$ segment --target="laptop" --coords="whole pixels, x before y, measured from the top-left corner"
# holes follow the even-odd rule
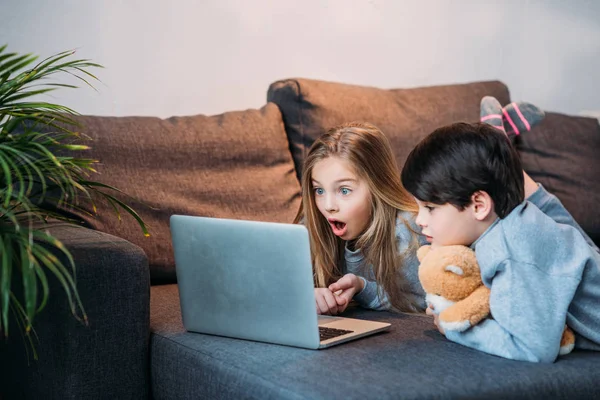
[[[187,331],[312,349],[321,349],[389,329],[391,324],[333,316],[321,316],[317,314],[308,233],[303,225],[176,215],[172,215],[170,221],[183,324]]]

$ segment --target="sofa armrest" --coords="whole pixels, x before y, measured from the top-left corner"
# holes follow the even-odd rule
[[[17,322],[12,319],[10,339],[0,342],[0,399],[34,399],[41,398],[88,399],[110,398],[129,399],[148,398],[149,383],[148,362],[149,326],[149,305],[150,283],[147,257],[139,247],[123,239],[97,231],[62,223],[49,224],[49,232],[64,243],[75,259],[77,287],[89,321],[88,327],[75,319],[71,313],[63,289],[55,278],[48,273],[50,295],[46,308],[35,318],[33,327],[37,336],[34,340],[39,359],[34,360],[18,330]]]

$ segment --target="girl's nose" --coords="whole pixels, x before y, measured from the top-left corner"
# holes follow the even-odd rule
[[[334,196],[329,196],[328,194],[326,201],[326,210],[329,212],[333,212],[338,211],[338,206]]]

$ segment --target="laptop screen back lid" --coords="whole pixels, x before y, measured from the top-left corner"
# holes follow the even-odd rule
[[[311,262],[307,229],[301,225],[173,215],[170,220],[183,323],[185,328],[190,331],[309,348],[319,348],[319,339]]]

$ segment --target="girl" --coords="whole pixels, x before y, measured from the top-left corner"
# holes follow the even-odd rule
[[[302,177],[302,204],[294,222],[304,221],[309,233],[316,287],[315,294],[318,312],[324,314],[336,314],[344,311],[350,300],[355,299],[362,307],[379,310],[392,309],[413,312],[425,310],[424,293],[418,279],[418,261],[416,257],[416,249],[425,242],[414,222],[417,209],[416,203],[402,186],[397,165],[389,141],[379,129],[371,124],[354,122],[341,125],[331,129],[314,142],[304,163]]]

